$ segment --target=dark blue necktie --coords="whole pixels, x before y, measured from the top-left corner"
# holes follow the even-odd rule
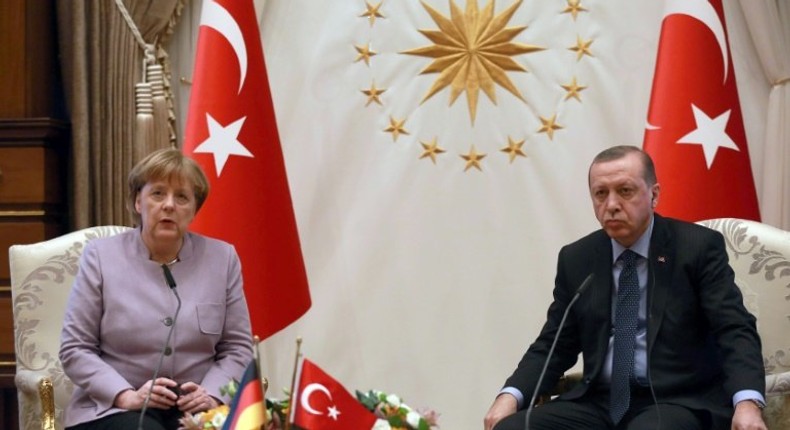
[[[638,308],[640,296],[638,278],[635,263],[639,255],[630,250],[625,250],[619,257],[624,265],[619,277],[619,281],[614,323],[615,327],[610,395],[610,415],[614,424],[618,424],[629,408],[630,400],[630,389],[633,378],[635,342],[637,330]]]

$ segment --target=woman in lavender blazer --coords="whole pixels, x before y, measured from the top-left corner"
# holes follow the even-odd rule
[[[90,241],[84,251],[77,276],[69,298],[61,338],[60,358],[66,374],[76,386],[64,416],[67,429],[136,429],[146,397],[150,396],[143,424],[145,429],[176,429],[183,412],[198,413],[228,400],[221,395],[220,388],[234,378],[239,379],[252,357],[252,338],[248,310],[243,291],[240,263],[234,248],[228,243],[191,233],[186,230],[208,195],[208,182],[200,167],[176,149],[155,151],[140,162],[129,174],[129,208],[139,227],[116,236]],[[161,356],[163,361],[157,379],[151,380]],[[167,349],[164,343],[172,327],[173,332]],[[179,298],[181,306],[176,318]]]

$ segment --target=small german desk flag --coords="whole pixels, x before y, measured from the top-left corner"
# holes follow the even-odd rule
[[[221,430],[258,430],[264,425],[265,417],[265,410],[262,389],[258,369],[257,362],[254,358],[245,371],[241,381],[239,383],[238,389],[232,401],[230,410],[227,418]]]

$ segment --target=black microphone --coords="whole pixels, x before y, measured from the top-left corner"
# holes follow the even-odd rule
[[[172,289],[176,295],[178,297],[177,293],[175,293],[175,289],[177,286],[172,274],[168,266],[168,264],[162,264],[161,268],[162,267],[166,281],[167,285]]]
[[[176,286],[177,286],[172,274],[167,264],[162,264],[161,266],[167,284],[175,296],[177,301],[177,307],[162,350],[151,380],[152,384],[146,396],[141,410],[137,430],[143,430],[143,420],[151,397],[153,385],[159,375],[163,360],[169,347],[170,342],[176,323],[177,318],[181,307],[181,299],[177,292]]]
[[[543,379],[547,370],[548,365],[553,354],[556,344],[561,333],[570,310],[574,304],[591,283],[594,277],[594,273],[590,273],[585,279],[577,290],[572,299],[567,306],[554,337],[553,342],[549,351],[542,369],[532,396],[528,406],[527,412],[525,418],[525,430],[529,430],[529,424],[532,411]]]

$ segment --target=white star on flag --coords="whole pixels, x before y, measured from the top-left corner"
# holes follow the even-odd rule
[[[679,139],[677,144],[697,144],[702,146],[708,170],[712,166],[714,159],[719,148],[728,148],[740,151],[736,144],[725,131],[726,126],[729,119],[731,110],[726,111],[717,117],[712,119],[708,115],[695,105],[691,104],[697,128]]]
[[[338,420],[338,416],[340,415],[340,411],[334,406],[332,406],[328,408],[328,416],[336,421]]]
[[[241,118],[226,126],[223,126],[208,113],[206,113],[207,121],[209,132],[209,137],[194,149],[194,153],[208,153],[213,154],[214,158],[217,175],[219,177],[228,159],[232,155],[236,155],[254,158],[253,154],[238,140],[238,135],[247,116]]]

